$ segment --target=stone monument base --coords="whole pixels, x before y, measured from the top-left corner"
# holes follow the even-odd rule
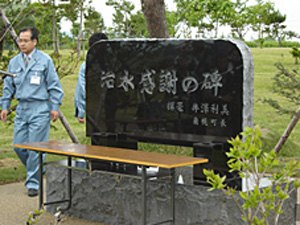
[[[68,216],[76,217],[112,225],[135,225],[142,224],[142,186],[141,179],[137,179],[132,177],[104,174],[96,171],[91,173],[81,170],[72,169],[72,207],[63,213]],[[209,186],[193,185],[193,171],[192,167],[183,167],[176,171],[177,180],[181,183],[176,185],[176,204],[175,208],[176,212],[176,225],[240,225],[245,223],[241,218],[241,213],[231,198],[224,196],[220,190],[208,192]],[[155,223],[170,217],[170,183],[163,179],[153,179],[148,182],[147,191],[147,223]],[[47,201],[55,201],[68,198],[67,187],[67,168],[52,164],[48,164],[46,172]],[[280,216],[280,220],[279,224],[294,225],[296,220],[296,210],[297,194],[295,190],[284,204],[284,213]],[[46,210],[54,214],[58,205],[48,205]],[[58,206],[65,207],[64,203]]]

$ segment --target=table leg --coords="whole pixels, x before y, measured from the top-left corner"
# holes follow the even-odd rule
[[[43,152],[39,152],[39,205],[40,209],[42,208],[44,203],[43,200],[43,193],[44,195],[43,190]]]
[[[68,157],[68,191],[69,197],[68,206],[65,210],[70,208],[71,207],[72,199],[72,168],[71,170],[72,162],[72,157]]]
[[[72,167],[71,169],[72,165],[72,157],[68,156],[68,161],[67,159],[68,167],[68,181],[67,179],[68,193],[69,197],[67,201],[68,203],[67,207],[60,210],[64,211],[68,210],[71,206],[72,202]]]
[[[147,205],[147,195],[146,191],[147,185],[147,177],[146,170],[145,166],[142,166],[142,186],[143,184],[142,191],[142,213],[143,225],[146,225],[147,223],[147,211],[146,213]]]
[[[170,171],[171,173],[171,212],[172,224],[174,225],[175,223],[175,194],[176,182],[175,171],[173,167]]]
[[[55,201],[49,202],[44,202],[43,197],[44,192],[43,183],[43,177],[42,173],[43,169],[43,152],[39,152],[39,156],[40,176],[39,196],[40,200],[39,199],[40,208],[42,208],[42,206],[65,203],[67,202],[68,204],[66,208],[62,208],[61,211],[63,211],[67,210],[71,207],[72,199],[72,157],[68,156],[68,160],[67,161],[68,167],[67,171],[68,175],[67,180],[67,189],[69,198],[68,199]]]
[[[170,172],[170,217],[169,219],[152,224],[154,225],[169,223],[173,225],[175,225],[175,196],[176,182],[176,178],[175,169],[171,167]],[[147,223],[147,178],[146,167],[144,166],[142,166],[142,186],[143,184],[142,191],[142,209],[143,223],[141,224],[146,225]]]

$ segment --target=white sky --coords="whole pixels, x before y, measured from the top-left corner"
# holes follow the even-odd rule
[[[300,0],[270,0],[275,3],[275,9],[278,9],[281,13],[286,15],[286,22],[283,24],[287,25],[287,30],[291,30],[294,31],[300,35],[300,12],[299,14],[300,6]],[[93,0],[92,4],[96,9],[97,11],[101,13],[104,19],[105,26],[112,26],[112,15],[114,11],[113,7],[105,5],[106,0]],[[176,4],[171,0],[165,0],[165,3],[169,10],[175,10]],[[71,24],[67,22],[62,22],[62,31],[69,32]],[[136,10],[142,9],[141,8],[140,0],[130,0],[135,6]],[[252,39],[252,38],[256,39],[257,37],[252,34],[248,34],[246,39]],[[223,33],[226,37],[229,32],[225,30]],[[250,5],[256,2],[255,0],[250,0]]]
[[[272,0],[270,1],[275,3],[275,9],[280,11],[282,13],[280,14],[286,15],[286,20],[283,24],[287,26],[287,30],[293,31],[300,35],[300,12],[299,14],[300,6],[300,0]],[[251,3],[255,3],[257,1],[253,0],[250,0]],[[295,39],[298,41],[300,41],[299,39]]]

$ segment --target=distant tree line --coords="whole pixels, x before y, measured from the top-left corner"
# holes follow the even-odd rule
[[[131,0],[106,0],[106,5],[114,8],[112,27],[105,26],[104,20],[102,14],[95,9],[91,4],[91,0],[39,0],[35,1],[25,0],[0,0],[0,8],[4,11],[12,26],[17,30],[22,26],[34,26],[38,28],[40,32],[40,40],[39,46],[43,49],[53,49],[57,54],[60,48],[76,48],[80,57],[80,49],[86,46],[81,44],[83,40],[87,40],[90,35],[95,32],[105,32],[111,39],[116,38],[133,38],[138,37],[146,38],[150,37],[219,38],[225,37],[220,32],[220,28],[225,27],[229,28],[230,32],[227,37],[232,37],[244,40],[246,34],[251,31],[257,35],[257,41],[260,47],[262,47],[266,39],[276,40],[280,47],[283,40],[287,40],[293,37],[300,37],[295,32],[287,30],[285,25],[283,25],[287,17],[275,8],[275,4],[269,1],[257,0],[255,5],[249,5],[249,0],[173,0],[177,7],[177,11],[171,11],[165,7],[164,0],[141,0],[142,9],[137,11]],[[4,48],[13,48],[12,39],[7,35],[7,27],[0,22],[0,54]],[[69,34],[60,32],[61,26],[63,20],[71,21],[72,27]]]

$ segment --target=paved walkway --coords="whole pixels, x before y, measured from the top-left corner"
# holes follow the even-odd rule
[[[27,197],[27,189],[24,185],[24,181],[20,183],[14,183],[10,184],[0,185],[0,225],[25,225],[29,214],[34,211],[38,209],[38,197]],[[66,217],[66,221],[59,224],[66,225],[103,225],[105,224],[85,220],[77,218]],[[45,212],[39,217],[37,225],[49,225],[51,221],[54,222],[56,217],[51,213]]]

